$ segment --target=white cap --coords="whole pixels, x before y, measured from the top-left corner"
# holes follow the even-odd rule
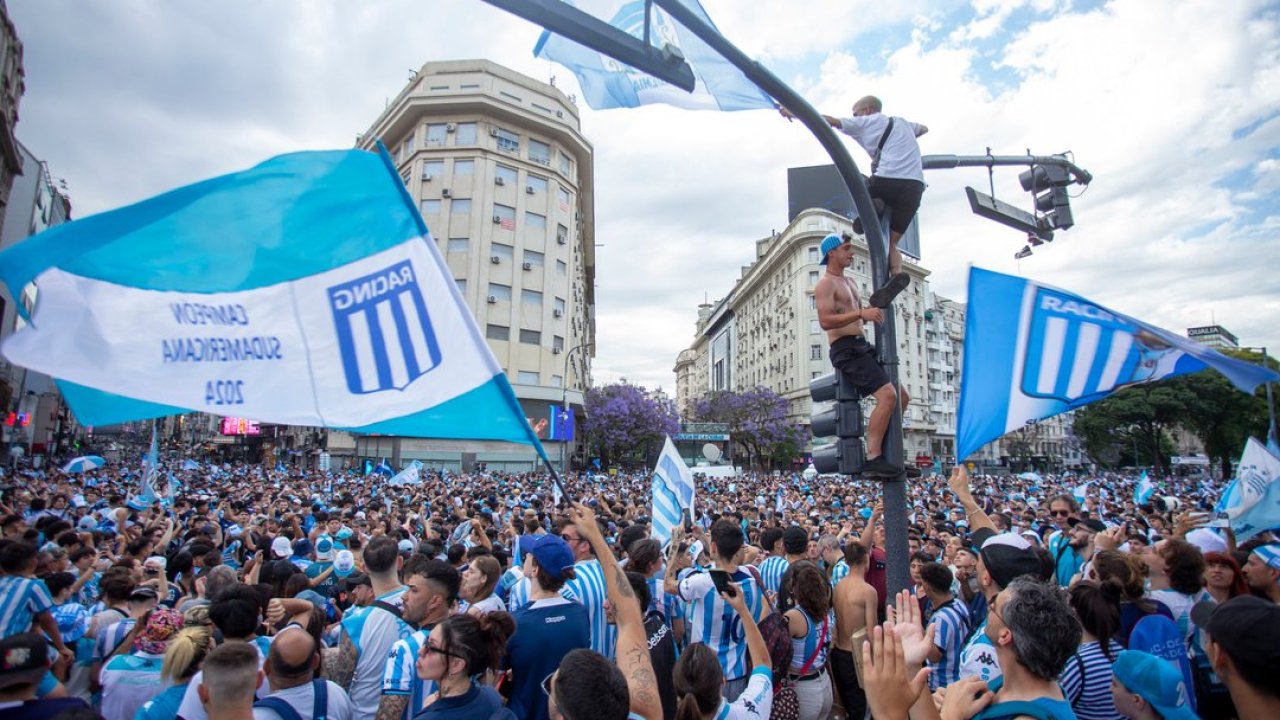
[[[272,541],[271,548],[272,552],[276,557],[283,558],[289,558],[292,554],[292,547],[290,541],[285,536],[278,536]]]
[[[334,572],[339,578],[344,578],[350,575],[355,569],[355,558],[351,551],[343,549],[337,552],[333,562]]]

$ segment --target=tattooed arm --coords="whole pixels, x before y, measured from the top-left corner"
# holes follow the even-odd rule
[[[570,512],[579,534],[590,543],[602,567],[609,600],[615,610],[617,631],[616,664],[625,676],[629,690],[631,712],[644,718],[655,720],[663,715],[656,678],[650,658],[646,633],[641,609],[624,571],[619,564],[600,531],[594,513],[588,507],[576,502]]]

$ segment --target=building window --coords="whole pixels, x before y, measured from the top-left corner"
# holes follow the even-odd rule
[[[495,174],[495,180],[501,184],[513,186],[516,184],[518,177],[517,169],[500,164],[497,164]]]
[[[557,196],[559,209],[564,212],[568,212],[571,204],[571,196],[567,189],[559,186]]]
[[[515,230],[515,209],[511,207],[499,204],[494,204],[494,215],[498,218],[498,222],[503,229],[510,230]]]
[[[520,148],[519,134],[498,127],[497,132],[497,141],[496,145],[498,150],[518,153]]]
[[[809,274],[809,282],[814,285],[818,282],[820,273],[817,271],[810,271]]]
[[[451,202],[451,215],[457,216],[460,215],[470,215],[472,203],[471,199],[453,199]]]
[[[442,201],[438,199],[421,200],[420,210],[423,215],[437,215],[441,213],[442,207]]]
[[[543,267],[545,263],[545,257],[544,253],[525,249],[523,253],[523,262],[533,267]]]
[[[510,245],[499,243],[491,243],[491,255],[500,258],[500,261],[510,263],[513,259],[514,248]]]
[[[539,373],[534,371],[518,371],[517,376],[517,384],[534,385],[539,384],[540,380]]]
[[[499,301],[510,301],[512,296],[512,286],[494,283],[489,283],[488,295]]]
[[[567,242],[568,228],[562,224],[558,224],[556,231],[556,239],[558,244],[566,244]]]
[[[508,328],[510,327],[491,324],[486,325],[486,336],[488,339],[495,340],[508,341],[510,333]]]
[[[819,344],[810,344],[810,360],[821,360],[822,356],[821,345]]]
[[[524,344],[539,345],[540,343],[541,335],[540,331],[523,329],[519,333],[520,342]]]
[[[450,254],[467,254],[469,251],[469,238],[449,238],[447,245],[447,252]]]
[[[554,310],[559,311],[563,315],[566,308],[566,304],[564,298],[555,297],[553,300],[553,306]]]
[[[459,293],[465,296],[467,287],[467,282],[465,278],[459,278],[454,280]]]
[[[821,328],[817,319],[811,320],[810,334],[818,334],[821,332]]]
[[[561,336],[553,336],[553,349],[561,351],[565,350],[564,349],[564,338]]]
[[[573,165],[573,160],[569,155],[562,151],[559,154],[559,169],[562,174],[567,177],[572,177]]]
[[[477,123],[473,122],[467,122],[465,123],[458,123],[455,132],[455,145],[472,145],[476,144]]]
[[[539,141],[530,139],[529,146],[528,157],[530,161],[546,166],[550,166],[550,148],[549,144]]]
[[[426,146],[441,146],[445,145],[447,134],[447,129],[445,124],[427,124]]]
[[[527,187],[532,188],[535,193],[546,193],[548,189],[548,179],[535,175],[531,174],[527,176]]]
[[[427,181],[442,178],[444,171],[444,161],[427,161],[423,163],[422,173],[422,180]]]
[[[469,176],[474,174],[475,161],[471,159],[467,159],[463,160],[454,160],[454,176]]]
[[[541,306],[543,295],[541,291],[527,290],[522,290],[522,304],[533,306]]]
[[[563,377],[560,375],[552,375],[551,382],[552,387],[563,387]]]
[[[536,230],[545,230],[546,226],[546,216],[541,214],[530,212],[525,212],[525,221],[527,229]]]
[[[557,275],[562,277],[567,275],[567,264],[561,260],[556,260],[556,271]]]
[[[410,133],[403,142],[400,149],[399,159],[403,160],[409,156],[414,150],[416,131]]]
[[[814,264],[818,263],[820,259],[819,254],[819,248],[815,246],[816,247],[808,247],[808,262]]]
[[[809,295],[809,305],[810,309],[816,309],[816,295]]]

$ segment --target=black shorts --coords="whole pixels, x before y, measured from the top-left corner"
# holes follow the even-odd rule
[[[923,183],[914,179],[888,178],[873,176],[869,184],[869,192],[872,198],[880,198],[891,210],[890,229],[899,234],[905,233],[918,210],[925,187]]]
[[[878,360],[875,348],[862,336],[843,336],[830,346],[829,355],[832,366],[850,378],[863,397],[872,395],[883,386],[890,383],[888,375]]]

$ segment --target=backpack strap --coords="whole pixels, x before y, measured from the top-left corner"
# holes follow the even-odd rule
[[[824,618],[818,643],[813,652],[797,675],[802,677],[806,675],[824,648],[826,643],[829,619],[829,616]]]
[[[1080,685],[1077,697],[1071,701],[1073,706],[1078,702],[1085,697],[1085,693],[1087,680],[1087,676],[1085,670],[1085,666],[1079,651],[1073,657],[1077,667],[1077,671],[1080,677]]]
[[[312,683],[314,695],[313,703],[312,720],[327,720],[327,707],[328,693],[326,680],[322,678],[315,678]]]
[[[886,128],[880,138],[873,156],[871,166],[871,174],[874,176],[879,166],[882,152],[885,145],[894,127],[894,118],[890,117]]]
[[[270,710],[280,716],[281,720],[301,720],[301,715],[287,702],[281,698],[272,696],[255,701],[253,707]]]
[[[383,600],[377,600],[371,604],[371,607],[381,609],[391,614],[399,620],[404,622],[415,630],[419,629],[418,625],[404,620],[402,614],[402,609]]]

